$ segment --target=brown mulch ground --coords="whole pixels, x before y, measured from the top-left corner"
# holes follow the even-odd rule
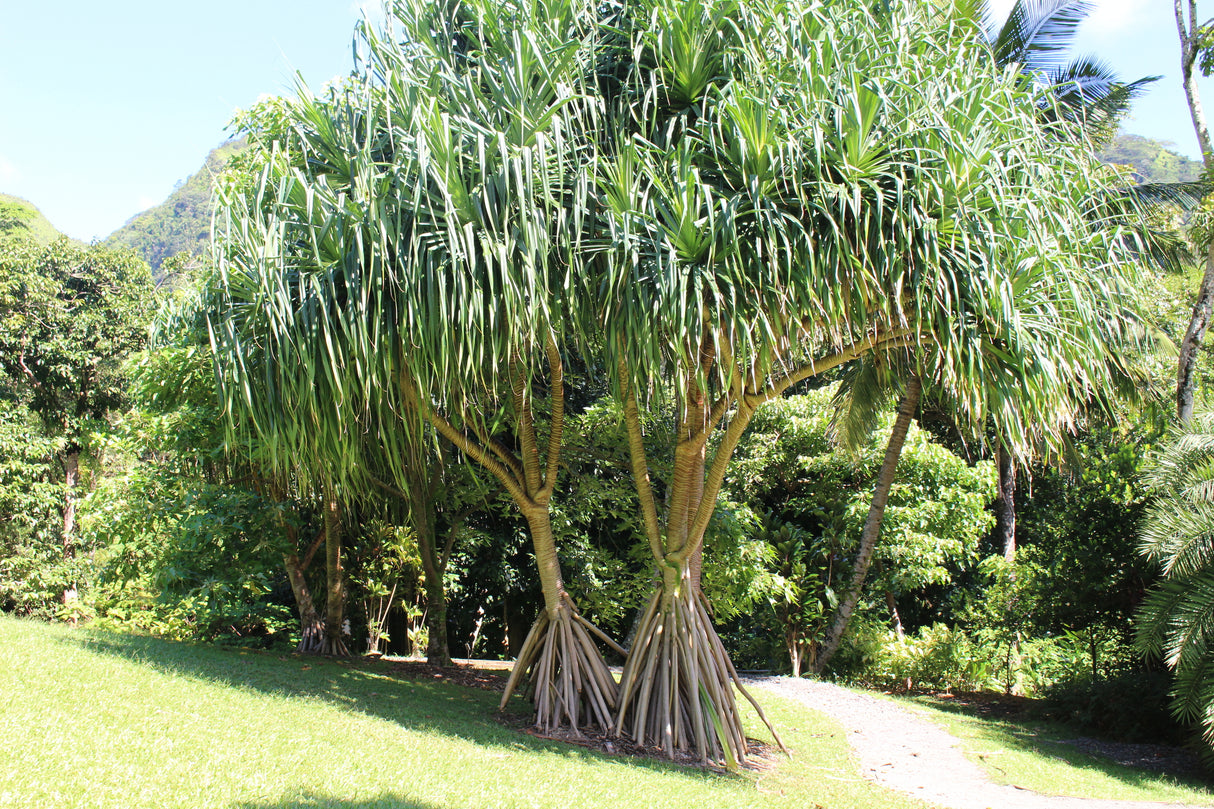
[[[384,662],[382,671],[393,676],[416,680],[438,680],[465,687],[470,687],[499,692],[503,691],[509,674],[509,664],[500,667],[487,668],[486,661],[478,661],[474,664],[464,661],[455,661],[454,666],[449,668],[431,665],[421,661],[390,660]]]
[[[377,670],[392,676],[414,680],[449,682],[456,685],[499,692],[503,691],[512,664],[504,661],[473,661],[455,660],[453,667],[441,667],[428,664],[423,661],[388,659],[377,664]],[[503,712],[498,714],[498,720],[506,726],[533,737],[574,745],[606,754],[669,761],[683,766],[702,767],[702,762],[698,758],[687,756],[668,757],[660,748],[637,744],[628,739],[595,730],[584,730],[577,734],[567,731],[559,731],[549,734],[542,733],[532,725],[530,717]],[[765,771],[772,768],[779,754],[779,750],[759,740],[748,739],[747,761],[742,765],[746,770]]]

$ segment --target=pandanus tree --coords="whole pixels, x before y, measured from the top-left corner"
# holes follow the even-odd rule
[[[365,28],[368,83],[381,88],[400,138],[392,169],[402,181],[393,200],[397,232],[385,242],[384,287],[392,294],[401,354],[382,369],[381,385],[391,385],[404,405],[422,413],[438,433],[493,475],[528,524],[545,606],[525,640],[502,699],[503,706],[522,682],[536,703],[536,724],[545,729],[610,724],[616,704],[616,686],[596,644],[616,645],[582,617],[565,589],[549,509],[557,490],[565,417],[564,350],[568,286],[588,204],[585,130],[594,114],[585,85],[598,31],[594,5],[577,2],[477,2],[442,4],[403,2],[391,6],[388,29],[381,34]]]
[[[385,31],[360,27],[361,64],[355,75],[321,102],[305,95],[281,109],[292,130],[285,146],[303,153],[268,160],[257,182],[229,204],[231,264],[257,283],[239,297],[256,310],[266,368],[246,367],[240,351],[229,352],[234,381],[265,378],[276,404],[251,421],[258,431],[274,433],[279,414],[290,411],[301,432],[283,443],[292,457],[304,451],[329,459],[346,486],[365,477],[357,448],[361,425],[375,424],[389,465],[401,465],[423,421],[494,476],[528,523],[546,606],[527,638],[502,702],[528,677],[540,727],[609,725],[615,706],[615,683],[595,644],[610,641],[581,617],[564,587],[549,511],[557,487],[564,420],[563,297],[588,201],[580,147],[590,109],[582,86],[597,29],[593,7],[579,3],[399,3],[389,7]],[[410,485],[403,468],[394,485]]]
[[[301,652],[327,654],[348,654],[342,635],[344,596],[342,576],[342,497],[348,495],[359,452],[365,447],[354,421],[345,421],[337,435],[327,430],[342,399],[316,372],[316,356],[330,336],[315,326],[327,303],[303,280],[316,257],[307,247],[333,248],[335,233],[315,242],[299,241],[308,231],[304,223],[281,216],[291,202],[278,194],[292,191],[290,183],[271,184],[276,170],[284,171],[287,164],[280,153],[271,156],[252,190],[229,187],[223,191],[222,237],[217,243],[218,274],[200,304],[207,320],[230,457],[252,468],[260,489],[278,502],[310,501],[322,518],[323,528],[302,557],[295,551],[283,559],[301,616]],[[308,563],[323,543],[325,556],[325,615],[316,612],[305,575]],[[284,335],[282,325],[294,316],[309,323],[306,335]]]
[[[945,389],[966,390],[981,375],[984,343],[999,351],[1024,334],[1014,296],[1029,278],[1045,274],[1056,291],[1084,264],[1112,271],[1117,242],[1082,216],[1101,177],[1086,151],[1049,139],[1020,87],[992,64],[978,26],[933,13],[925,3],[894,3],[879,19],[868,3],[796,4],[650,0],[622,5],[613,27],[620,32],[613,56],[601,60],[606,128],[596,163],[603,229],[584,288],[610,367],[616,368],[645,533],[660,577],[624,669],[616,729],[667,749],[732,762],[746,753],[733,693],[738,678],[713,629],[695,569],[731,455],[757,408],[798,384],[870,355],[900,351],[918,373]],[[671,407],[678,417],[670,435],[645,435],[639,414],[653,402]],[[646,446],[657,440],[673,446],[674,467],[666,480],[652,481]]]
[[[255,147],[241,155],[241,168],[228,174],[221,189],[220,291],[210,302],[216,344],[223,347],[220,378],[228,393],[230,421],[245,428],[246,443],[287,459],[286,469],[292,469],[305,457],[327,465],[361,501],[395,498],[404,506],[419,549],[426,592],[427,661],[438,666],[452,664],[447,642],[444,577],[453,546],[470,508],[467,481],[456,471],[416,410],[375,393],[360,364],[346,381],[327,377],[317,385],[321,362],[343,362],[351,356],[346,341],[356,334],[348,321],[335,334],[318,327],[316,318],[349,306],[348,292],[360,283],[361,256],[372,249],[380,208],[364,209],[348,203],[344,195],[379,171],[374,165],[392,157],[379,99],[361,93],[357,84],[347,84],[318,99],[301,86],[298,99],[270,99],[239,115],[235,125]],[[305,625],[310,599],[303,573],[325,536],[323,531],[304,555],[290,554],[285,561]],[[252,356],[268,363],[262,373],[251,375]],[[287,472],[277,489],[299,482],[299,474]],[[374,191],[380,200],[388,198],[382,185]],[[300,644],[303,651],[318,651],[320,646]],[[453,483],[457,495],[442,499]],[[271,467],[281,473],[284,466],[272,460]],[[279,360],[260,357],[267,350]],[[379,141],[366,138],[378,130]]]

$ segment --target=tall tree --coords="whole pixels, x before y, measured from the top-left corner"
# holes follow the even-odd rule
[[[1080,56],[1066,61],[1080,26],[1092,9],[1090,0],[1016,0],[1001,26],[988,25],[986,34],[996,65],[1018,71],[1042,120],[1073,125],[1054,128],[1060,137],[1086,137],[1098,145],[1112,137],[1130,102],[1159,77],[1148,77],[1125,83],[1103,63],[1091,56]],[[1013,562],[1016,552],[1016,508],[1015,504],[1017,468],[1020,463],[1014,442],[995,432],[994,449],[999,477],[999,494],[996,501],[997,531],[1006,561]],[[988,3],[982,2],[976,8],[977,14],[988,15]]]
[[[1213,66],[1209,55],[1211,44],[1209,23],[1203,24],[1198,23],[1195,0],[1174,0],[1174,15],[1181,47],[1181,77],[1196,134],[1207,174],[1214,176],[1214,148],[1203,109],[1195,71],[1199,61],[1202,74],[1208,76]],[[1176,396],[1178,417],[1181,422],[1186,422],[1193,416],[1197,381],[1196,377],[1197,355],[1207,329],[1214,300],[1214,239],[1206,248],[1205,267],[1188,327],[1179,347]]]
[[[225,271],[237,339],[222,338],[232,395],[243,396],[242,381],[268,372],[275,396],[254,420],[259,429],[274,430],[280,413],[295,411],[287,447],[326,458],[345,483],[359,489],[365,477],[357,442],[367,424],[396,425],[375,437],[389,448],[382,456],[401,467],[421,419],[493,475],[529,524],[545,604],[510,678],[504,701],[528,673],[541,728],[611,723],[616,687],[595,643],[603,637],[580,616],[564,587],[549,511],[558,483],[565,408],[561,295],[572,250],[588,205],[575,136],[588,109],[582,101],[594,12],[582,3],[478,2],[443,4],[393,3],[383,32],[361,27],[363,64],[358,74],[320,101],[306,94],[284,108],[291,134],[249,189],[228,199]],[[269,345],[265,369],[247,367],[240,345]],[[243,334],[245,323],[257,329],[258,339]],[[393,482],[408,485],[403,467]]]
[[[61,531],[63,557],[73,557],[77,540],[76,505],[81,477],[81,456],[88,446],[89,434],[107,414],[123,405],[125,384],[120,369],[126,355],[144,345],[148,320],[155,300],[148,266],[129,251],[112,251],[97,247],[80,247],[63,238],[44,248],[31,245],[0,254],[0,365],[13,385],[18,387],[49,433],[57,437],[64,484]]]
[[[984,346],[1015,343],[1052,310],[1018,313],[1013,296],[1029,294],[1070,306],[1065,291],[1080,276],[1117,294],[1125,285],[1115,260],[1116,238],[1084,221],[1088,196],[1100,190],[1099,170],[1087,150],[1049,138],[1021,87],[994,67],[978,27],[906,2],[875,12],[868,3],[834,3],[826,10],[788,5],[656,1],[626,5],[616,26],[624,33],[604,92],[612,122],[601,142],[598,171],[606,232],[586,284],[623,405],[648,544],[661,577],[623,671],[618,729],[650,743],[730,762],[746,752],[731,689],[737,678],[717,639],[696,581],[695,563],[733,450],[757,408],[795,385],[871,354],[908,350],[936,387],[966,392],[988,362]],[[645,435],[639,415],[648,401],[669,402],[677,417],[672,435]],[[659,486],[653,483],[645,443],[664,440],[673,448],[674,470]],[[988,385],[1009,386],[1017,380],[990,375]],[[1109,275],[1080,274],[1086,260]],[[888,31],[913,31],[908,41]],[[1011,412],[1007,424],[1030,414]]]

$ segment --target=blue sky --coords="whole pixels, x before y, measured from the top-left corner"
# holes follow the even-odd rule
[[[199,168],[207,152],[222,141],[233,110],[251,105],[260,95],[289,93],[297,70],[313,87],[350,69],[353,26],[373,0],[210,0],[206,3],[168,0],[3,0],[0,35],[0,191],[29,199],[61,230],[79,239],[104,238],[135,214],[165,199],[177,183]],[[1099,0],[1081,32],[1076,52],[1100,55],[1126,79],[1157,74],[1165,76],[1136,107],[1126,126],[1130,131],[1175,143],[1179,151],[1196,157],[1197,149],[1178,77],[1178,46],[1170,3],[1165,0]],[[993,10],[1006,12],[1012,0],[992,0]],[[1214,111],[1214,81],[1206,88],[1207,104]],[[1214,3],[1205,3],[1201,11],[1214,15]]]

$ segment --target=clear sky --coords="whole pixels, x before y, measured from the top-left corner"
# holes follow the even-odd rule
[[[225,127],[235,109],[251,105],[260,95],[290,92],[297,70],[312,87],[349,70],[353,28],[363,6],[377,7],[375,0],[61,0],[0,0],[0,191],[29,199],[61,230],[83,240],[105,237],[135,214],[166,199],[176,183],[200,168],[206,153],[226,138]],[[1179,51],[1170,2],[1166,0],[1099,0],[1081,32],[1076,52],[1101,56],[1125,79],[1163,75],[1127,121],[1127,130],[1174,143],[1183,154],[1198,155],[1178,74]],[[1005,14],[1012,0],[992,0],[993,10]],[[1214,84],[1205,88],[1208,106],[1214,111]],[[1201,12],[1214,16],[1214,3],[1202,0]]]

